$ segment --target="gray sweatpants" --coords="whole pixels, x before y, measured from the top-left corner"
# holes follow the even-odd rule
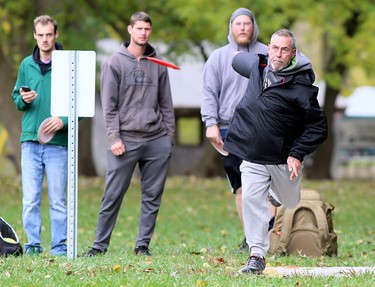
[[[93,247],[97,249],[104,249],[108,248],[110,242],[110,238],[125,194],[128,190],[135,167],[138,163],[141,179],[141,186],[142,198],[138,234],[135,245],[148,247],[155,229],[157,215],[159,210],[165,183],[168,171],[168,167],[172,146],[169,136],[165,136],[151,141],[138,143],[134,142],[125,142],[126,152],[120,156],[116,156],[109,150],[107,156],[107,164],[106,187],[103,196],[97,224],[96,237]]]
[[[245,232],[250,254],[258,254],[266,257],[269,247],[269,238],[268,229],[270,217],[268,198],[269,193],[278,201],[287,208],[294,208],[300,200],[300,191],[302,171],[296,179],[290,181],[290,173],[287,164],[283,165],[264,165],[243,161],[240,167],[242,182],[242,203]]]

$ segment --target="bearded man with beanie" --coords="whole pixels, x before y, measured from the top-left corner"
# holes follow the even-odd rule
[[[232,63],[233,55],[239,51],[246,52],[250,54],[267,54],[267,46],[257,40],[259,31],[254,14],[249,10],[245,8],[239,8],[232,13],[229,22],[228,44],[215,50],[209,58],[204,67],[203,82],[203,94],[201,106],[201,115],[206,127],[206,136],[208,140],[214,144],[222,146],[227,134],[229,124],[236,106],[241,99],[245,92],[248,84],[248,79],[235,72],[232,67]],[[222,156],[223,165],[230,184],[232,193],[235,194],[235,198],[236,208],[243,228],[242,201],[242,188],[241,175],[239,167],[243,160],[232,153],[227,156]],[[240,247],[243,251],[248,249],[245,237]],[[274,214],[274,207],[270,204],[270,210],[271,218]]]

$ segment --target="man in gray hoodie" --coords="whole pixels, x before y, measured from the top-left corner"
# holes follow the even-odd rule
[[[242,75],[249,78],[247,91],[235,110],[229,129],[224,148],[243,159],[240,169],[242,174],[243,186],[243,206],[245,230],[250,256],[245,266],[241,269],[242,273],[261,274],[266,266],[265,257],[268,251],[269,245],[268,223],[269,221],[267,197],[271,188],[278,202],[289,208],[294,208],[300,200],[300,190],[302,174],[302,163],[305,156],[315,151],[318,147],[327,137],[327,125],[325,116],[317,100],[318,88],[313,85],[315,77],[310,60],[296,49],[294,35],[286,29],[281,29],[273,34],[268,49],[269,55],[250,55],[246,53],[238,53],[233,60],[233,68]]]
[[[205,65],[203,77],[203,97],[201,105],[201,110],[202,120],[205,124],[206,128],[206,136],[209,141],[222,147],[227,133],[229,124],[236,106],[244,94],[248,83],[248,79],[235,72],[232,67],[232,61],[234,53],[241,51],[247,52],[253,54],[267,54],[267,46],[257,41],[259,30],[254,16],[252,12],[245,8],[239,8],[231,15],[229,23],[228,44],[215,50],[209,58]],[[243,228],[241,175],[239,167],[243,160],[232,153],[227,156],[222,156],[223,163],[231,188],[232,192],[236,197],[235,201],[238,214]],[[239,247],[242,249],[247,250],[246,238]],[[270,206],[272,216],[274,213],[274,208]]]
[[[149,61],[145,57],[153,57],[160,58],[153,47],[148,43],[152,30],[152,24],[150,16],[143,12],[136,12],[131,16],[128,31],[130,35],[130,43],[125,43],[104,63],[101,73],[101,95],[106,132],[110,147],[107,154],[107,164],[106,185],[100,209],[94,245],[84,256],[94,256],[105,253],[109,245],[111,236],[123,199],[129,187],[134,170],[137,165],[140,171],[142,196],[138,235],[135,244],[134,254],[150,256],[149,245],[153,234],[167,176],[169,163],[175,132],[175,120],[169,78],[167,68]]]

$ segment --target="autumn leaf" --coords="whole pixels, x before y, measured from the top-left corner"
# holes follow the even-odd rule
[[[154,269],[150,267],[144,270],[145,273],[149,273],[153,271]]]
[[[197,280],[197,286],[208,286],[208,281],[207,280],[203,281],[201,280]]]

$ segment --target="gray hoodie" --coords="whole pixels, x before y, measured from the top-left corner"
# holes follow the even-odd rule
[[[155,139],[168,134],[173,144],[175,130],[175,119],[169,79],[167,68],[149,61],[143,58],[147,56],[159,58],[154,48],[148,44],[145,52],[142,58],[138,61],[126,48],[128,44],[124,44],[103,64],[101,74],[101,94],[104,119],[108,140],[111,145],[116,142],[121,140],[137,142],[143,142]]]
[[[253,54],[267,54],[267,46],[257,41],[259,30],[254,16],[252,12],[245,8],[238,8],[232,15],[229,22],[228,44],[215,50],[205,64],[203,76],[203,95],[201,105],[201,110],[202,120],[207,127],[217,124],[222,128],[227,128],[231,119],[236,106],[244,94],[248,84],[248,79],[241,76],[233,70],[232,65],[233,54],[237,51],[244,51]],[[232,33],[232,23],[234,19],[241,15],[247,15],[252,19],[254,28],[253,36],[250,42],[246,47],[240,46],[235,42]]]

